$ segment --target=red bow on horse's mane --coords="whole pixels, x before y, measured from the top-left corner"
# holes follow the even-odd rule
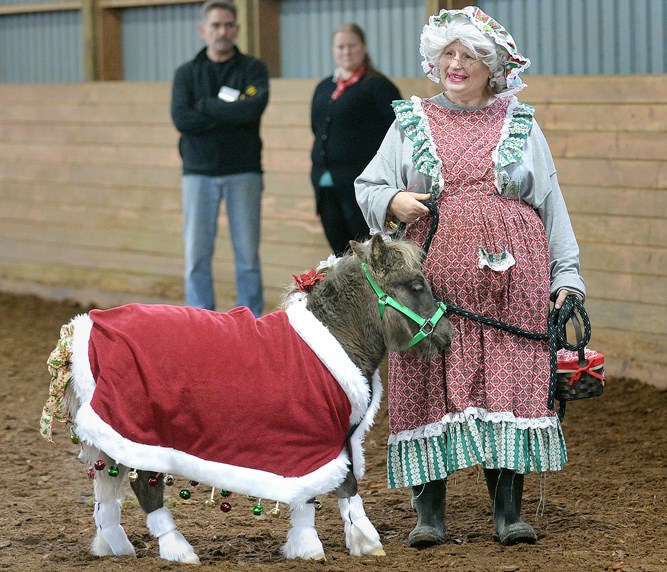
[[[306,273],[298,275],[292,275],[298,288],[302,292],[309,293],[312,289],[315,284],[323,280],[325,276],[325,272],[320,272],[316,269],[312,269]]]

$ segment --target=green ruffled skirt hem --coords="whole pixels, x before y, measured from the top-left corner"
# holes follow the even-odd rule
[[[556,421],[544,427],[519,428],[517,421],[490,421],[467,415],[465,420],[449,423],[441,428],[425,427],[423,433],[439,433],[432,436],[421,436],[405,439],[393,435],[389,438],[387,464],[389,489],[418,485],[434,480],[442,480],[455,471],[480,464],[485,468],[507,468],[521,473],[553,471],[560,471],[567,461],[567,453],[560,423]]]

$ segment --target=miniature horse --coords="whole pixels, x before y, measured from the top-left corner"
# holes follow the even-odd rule
[[[50,440],[51,420],[72,421],[73,441],[82,443],[81,461],[89,464],[88,475],[94,478],[96,535],[90,550],[96,555],[134,555],[134,549],[120,523],[122,478],[129,475],[131,486],[147,516],[147,526],[159,543],[161,557],[174,562],[200,563],[192,547],[177,530],[170,511],[163,505],[164,473],[172,473],[228,491],[289,504],[291,528],[282,551],[286,558],[324,559],[324,550],[314,526],[314,496],[335,492],[345,525],[346,543],[351,555],[384,555],[379,535],[365,514],[356,481],[364,475],[363,439],[379,408],[382,389],[378,368],[386,352],[410,349],[427,358],[450,344],[452,333],[443,304],[436,303],[420,268],[419,250],[407,241],[386,241],[377,234],[364,244],[351,241],[351,253],[333,261],[321,272],[311,271],[287,297],[282,309],[256,320],[244,307],[222,313],[177,306],[132,304],[79,316],[61,329],[61,339],[50,359],[51,393],[42,417],[42,433]]]

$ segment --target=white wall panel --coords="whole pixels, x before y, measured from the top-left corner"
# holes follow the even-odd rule
[[[508,28],[517,41],[519,49],[533,61],[527,75],[575,75],[667,73],[667,0],[478,0],[477,4]],[[425,18],[423,0],[281,0],[280,33],[282,74],[287,78],[315,78],[330,75],[334,66],[331,54],[331,33],[339,24],[355,21],[365,30],[370,54],[378,69],[392,77],[420,77],[419,37]],[[83,51],[81,16],[78,10],[0,15],[0,83],[74,82],[83,81]],[[178,4],[122,9],[122,43],[124,79],[132,81],[167,81],[172,79],[175,68],[192,57],[203,45],[196,29],[199,17],[199,4]],[[0,5],[32,4],[51,0],[0,0]]]
[[[331,74],[334,68],[331,50],[331,36],[334,29],[344,23],[355,22],[365,30],[369,54],[378,69],[389,76],[416,76],[420,74],[419,39],[425,16],[423,0],[281,0],[280,28],[282,76],[288,78],[301,78],[324,77]]]
[[[521,52],[531,59],[532,64],[526,75],[580,75],[652,73],[667,73],[666,62],[667,44],[665,31],[667,20],[667,0],[478,0],[477,5],[507,28],[514,38]]]
[[[205,45],[197,31],[200,15],[200,4],[180,4],[151,7],[126,9],[122,11],[122,30],[123,76],[126,81],[172,81],[176,67],[192,58]]]
[[[56,11],[51,12],[8,15],[0,17],[0,83],[67,83],[83,81],[81,20],[79,11]]]

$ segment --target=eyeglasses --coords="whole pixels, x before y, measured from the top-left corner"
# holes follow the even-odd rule
[[[441,63],[447,66],[451,65],[452,61],[456,60],[458,62],[459,66],[467,70],[473,66],[481,60],[467,53],[463,53],[456,57],[454,52],[446,52],[442,54],[440,59]]]

